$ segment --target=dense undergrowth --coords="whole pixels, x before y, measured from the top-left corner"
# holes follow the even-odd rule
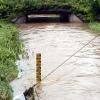
[[[2,21],[4,22],[0,21],[0,100],[12,100],[12,90],[9,84],[9,82],[16,78],[18,73],[17,67],[15,62],[18,58],[18,56],[21,52],[21,43],[19,39],[19,33],[16,28],[16,27],[11,24],[7,24],[9,23]]]
[[[89,25],[88,25],[90,30],[91,30],[95,33],[99,35],[100,35],[100,23],[96,22],[92,22],[94,23],[89,23]]]
[[[6,0],[0,0],[0,17],[2,18],[6,17],[4,18],[9,18],[7,17],[11,18],[22,12],[24,13],[26,10],[37,9],[45,9],[56,8],[54,9],[59,8],[65,8],[71,10],[71,12],[75,13],[75,14],[81,18],[86,21],[92,21],[97,19],[98,16],[99,18],[100,13],[99,15],[100,9],[100,0],[8,0],[10,1]]]

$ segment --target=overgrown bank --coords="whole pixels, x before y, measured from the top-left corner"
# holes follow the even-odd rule
[[[9,0],[9,3],[8,0],[0,0],[0,18],[9,18],[7,17],[11,18],[19,14],[20,13],[25,13],[25,11],[30,10],[48,9],[53,9],[51,8],[55,9],[62,8],[70,10],[73,14],[74,13],[82,19],[86,21],[90,21],[97,20],[99,17],[100,19],[100,0]]]
[[[18,58],[18,56],[21,52],[21,43],[19,39],[19,33],[14,25],[8,23],[3,21],[0,21],[0,100],[12,100],[12,92],[13,92],[9,84],[10,82],[11,81],[17,77],[18,72],[16,63],[15,63]]]
[[[96,34],[100,35],[100,23],[96,22],[92,23],[89,23],[89,29],[96,33]]]

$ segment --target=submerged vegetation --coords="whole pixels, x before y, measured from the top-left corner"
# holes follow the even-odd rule
[[[9,24],[6,22],[4,22],[0,21],[0,100],[11,100],[12,96],[12,90],[10,86],[9,87],[9,82],[16,78],[18,73],[17,66],[15,62],[18,58],[18,56],[21,52],[21,43],[19,39],[19,33],[16,28],[16,27],[11,24]]]

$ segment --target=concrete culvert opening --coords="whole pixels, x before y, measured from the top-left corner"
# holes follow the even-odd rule
[[[57,14],[31,14],[33,15],[28,15],[27,18],[27,23],[38,22],[69,22],[69,18],[63,15]]]
[[[50,23],[55,22],[68,22],[66,23],[72,22],[70,23],[77,22],[82,22],[82,20],[74,14],[72,12],[62,9],[42,9],[40,10],[34,10],[30,11],[32,10],[27,11],[21,15],[21,16],[16,19],[18,20],[14,20],[16,24],[17,22],[18,24],[22,23],[26,23],[41,22],[52,22]]]
[[[82,20],[78,18],[75,14],[68,15],[60,14],[62,15],[58,14],[33,14],[25,16],[24,15],[20,17],[16,18],[18,19],[12,22],[19,24],[28,23],[35,23],[40,22],[38,23],[46,22],[49,23],[56,22],[60,23],[58,22],[62,23],[60,22],[65,23],[82,23]]]

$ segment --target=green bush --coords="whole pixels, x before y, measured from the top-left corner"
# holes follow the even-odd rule
[[[8,83],[0,80],[0,100],[12,100],[12,90]]]
[[[13,64],[12,66],[8,65],[4,64],[6,65],[0,64],[0,76],[2,79],[3,82],[5,80],[9,82],[16,78],[17,74],[18,74],[17,67],[17,66]]]
[[[22,44],[21,46],[21,41],[19,39],[19,33],[14,25],[10,24],[6,23],[8,22],[0,21],[0,100],[12,100],[11,98],[12,96],[11,87],[9,86],[9,82],[13,80],[17,77],[18,72],[16,63],[15,63],[18,58],[18,56],[21,52]]]
[[[96,19],[95,17],[99,14],[100,10],[100,1],[98,0],[10,0],[8,3],[8,0],[0,0],[0,17],[3,18],[9,18],[7,17],[11,18],[22,12],[23,13],[27,10],[36,9],[40,9],[47,8],[45,9],[54,8],[64,8],[69,9],[67,8],[71,7],[71,11],[77,15],[81,18],[83,18],[83,20],[87,21],[91,21]]]
[[[0,61],[4,62],[6,59],[12,60],[15,61],[16,59],[16,57],[14,51],[12,51],[7,48],[0,47]]]
[[[96,22],[91,22],[93,23],[89,23],[89,28],[94,32],[95,32],[100,35],[100,23]]]
[[[1,22],[0,23],[1,23],[0,26],[1,26],[0,31],[0,46],[7,48],[11,53],[11,50],[14,55],[15,55],[15,59],[18,58],[18,54],[21,53],[21,49],[20,49],[22,46],[19,39],[19,33],[15,27],[13,26],[15,25],[7,24],[7,25]]]

